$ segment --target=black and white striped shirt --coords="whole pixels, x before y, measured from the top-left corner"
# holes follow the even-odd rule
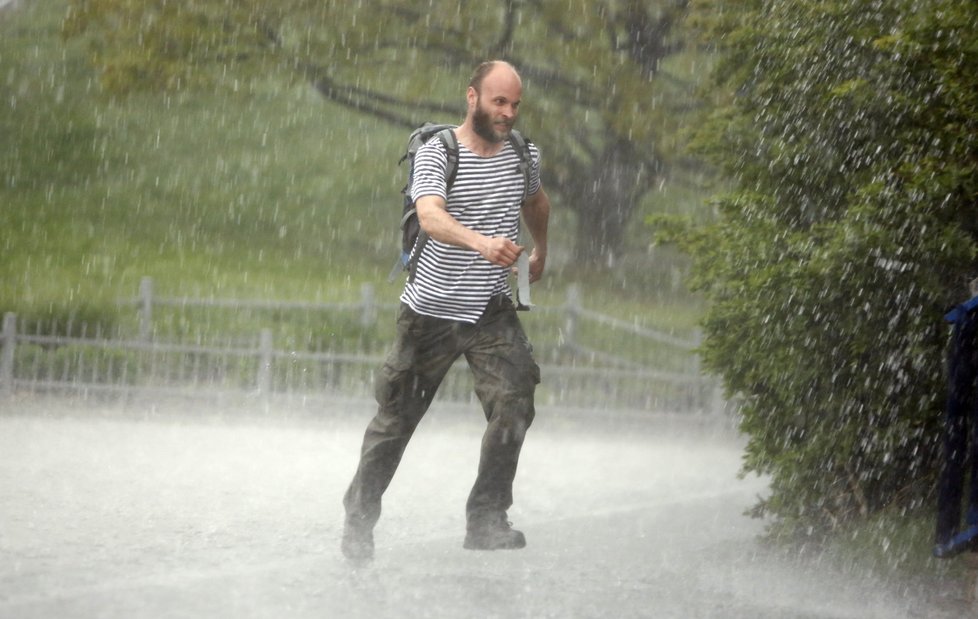
[[[440,139],[432,139],[418,150],[414,164],[414,176],[410,194],[415,201],[424,196],[435,195],[446,199],[446,209],[461,225],[487,236],[505,236],[516,242],[519,229],[520,208],[524,190],[524,179],[519,169],[520,157],[508,140],[501,151],[492,157],[481,157],[460,144],[458,170],[450,193],[446,198],[447,153]],[[508,278],[510,269],[493,265],[477,252],[429,239],[418,259],[414,278],[406,284],[401,300],[418,313],[446,319],[475,323],[481,315],[492,296],[510,293]],[[534,145],[530,144],[531,163],[529,181],[529,196],[540,189],[540,153]]]

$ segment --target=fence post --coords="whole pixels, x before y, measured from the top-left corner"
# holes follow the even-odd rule
[[[153,281],[151,277],[143,277],[140,282],[139,291],[139,326],[140,338],[142,341],[149,342],[152,334],[152,315],[153,293]]]
[[[375,323],[376,317],[375,295],[373,285],[368,282],[362,284],[361,289],[361,300],[362,304],[361,325],[366,328],[371,326]]]
[[[257,373],[257,389],[263,395],[269,395],[271,390],[273,354],[273,341],[271,329],[262,329],[260,334],[259,351],[259,361]]]
[[[3,341],[2,352],[0,352],[0,393],[4,396],[9,396],[13,394],[14,362],[14,356],[16,344],[16,314],[9,312],[4,315],[3,324]]]
[[[578,318],[578,312],[581,306],[580,294],[580,290],[577,284],[573,284],[567,288],[567,296],[565,304],[565,310],[566,314],[565,321],[563,338],[565,346],[572,346],[576,335],[576,329]]]

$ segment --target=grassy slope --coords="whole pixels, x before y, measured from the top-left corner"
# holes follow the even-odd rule
[[[256,85],[168,97],[144,94],[113,102],[100,93],[81,43],[60,40],[61,2],[32,3],[0,20],[0,92],[4,113],[0,118],[0,135],[6,145],[0,153],[0,251],[0,310],[30,315],[84,310],[100,316],[111,312],[116,299],[135,296],[141,276],[152,276],[161,295],[340,300],[357,298],[363,282],[376,284],[381,302],[395,299],[399,289],[384,282],[394,254],[402,170],[395,167],[405,137],[403,131],[327,104],[308,87],[268,79]],[[691,330],[700,311],[696,298],[662,294],[663,288],[671,289],[682,260],[649,255],[639,232],[635,256],[613,274],[583,271],[568,256],[572,222],[557,202],[553,216],[551,276],[535,288],[536,303],[560,304],[570,283],[583,285],[586,306],[677,331]]]
[[[363,237],[376,238],[378,231],[361,228],[380,199],[383,188],[375,161],[397,160],[392,144],[385,143],[385,128],[328,110],[309,90],[271,83],[267,90],[237,95],[227,91],[173,98],[142,94],[118,103],[101,99],[81,49],[59,43],[57,10],[29,8],[7,19],[1,55],[6,69],[4,131],[13,146],[3,157],[4,249],[10,259],[4,263],[4,294],[41,304],[70,295],[89,299],[135,291],[140,276],[152,275],[162,286],[194,294],[314,296],[322,287],[334,291],[338,282],[372,271],[362,258],[380,248],[360,248]]]

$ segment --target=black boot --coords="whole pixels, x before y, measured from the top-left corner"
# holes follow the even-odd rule
[[[497,517],[487,518],[469,522],[463,548],[473,550],[519,549],[526,546],[526,540],[524,534],[520,531],[513,529],[504,514]]]
[[[374,552],[374,545],[372,529],[367,527],[358,526],[347,521],[344,528],[341,544],[341,550],[344,556],[353,563],[364,563],[368,562],[373,558]]]

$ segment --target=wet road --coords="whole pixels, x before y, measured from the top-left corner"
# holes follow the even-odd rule
[[[737,480],[741,444],[732,434],[706,419],[611,426],[558,418],[553,411],[541,410],[524,449],[511,518],[528,536],[526,550],[482,553],[463,550],[464,502],[475,471],[481,429],[479,413],[435,408],[421,426],[385,499],[385,512],[376,531],[377,559],[367,568],[351,568],[337,552],[342,518],[340,498],[355,467],[361,433],[370,414],[368,406],[342,406],[316,414],[246,414],[184,403],[162,409],[144,405],[123,411],[32,400],[5,404],[0,413],[0,618],[82,617],[436,617],[723,617],[880,618],[961,616],[961,606],[936,606],[923,589],[852,573],[814,557],[798,557],[758,541],[763,524],[742,515],[766,486],[761,479]]]

